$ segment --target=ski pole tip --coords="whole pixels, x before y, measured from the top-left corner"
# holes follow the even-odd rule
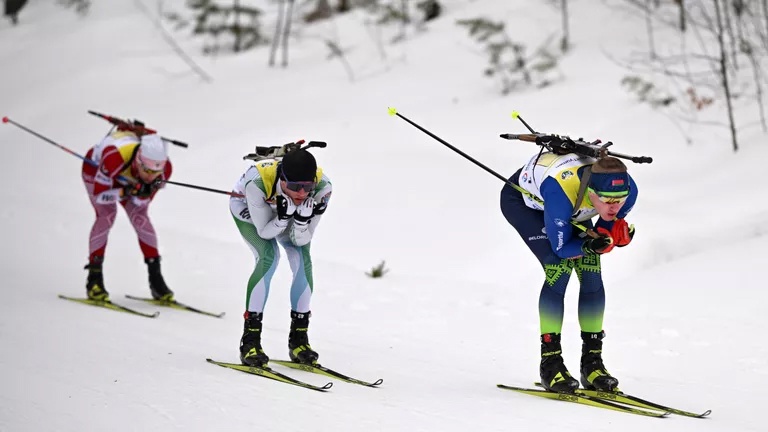
[[[397,112],[396,108],[392,107],[389,107],[388,109],[388,113],[390,116],[394,116],[398,113]]]
[[[518,111],[514,111],[511,113],[511,117],[514,119],[517,119],[519,117],[519,113]]]
[[[7,116],[3,116],[5,117],[2,117],[2,122],[4,123],[8,123],[10,121],[8,117]]]

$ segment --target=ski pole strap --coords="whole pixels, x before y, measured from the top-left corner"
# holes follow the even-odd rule
[[[544,201],[540,198],[516,184],[508,180],[507,179],[506,184],[543,206],[544,206]],[[570,221],[573,226],[593,238],[597,238],[599,236],[594,231],[571,219]],[[573,208],[578,208],[578,206],[583,200],[584,191],[585,191],[591,171],[586,174],[585,180],[580,188],[579,195],[577,199],[577,205]]]
[[[586,190],[588,186],[591,175],[591,165],[585,167],[583,171],[580,185],[576,201],[575,200],[574,211],[575,211],[579,208],[582,202],[585,195]]]

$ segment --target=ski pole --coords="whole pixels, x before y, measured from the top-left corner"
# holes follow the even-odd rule
[[[244,195],[234,192],[229,192],[222,190],[215,189],[191,184],[185,183],[176,182],[168,180],[161,180],[162,182],[179,186],[191,188],[206,191],[228,195],[234,197],[243,198]]]
[[[498,173],[447,142],[411,120],[397,112],[395,108],[390,107],[388,110],[390,116],[397,116],[447,147],[469,160],[506,184],[544,206],[544,201],[533,194],[512,182]],[[597,238],[599,236],[592,230],[575,221],[571,220],[571,224],[591,237]]]
[[[22,125],[10,119],[7,116],[2,118],[2,123],[9,123],[33,135],[45,141],[86,162],[95,165],[91,160],[52,140]]]
[[[91,166],[98,167],[99,164],[93,160],[81,155],[62,145],[26,127],[6,117],[2,117],[2,122],[11,124],[55,146],[80,159]],[[230,192],[189,184],[176,182],[165,180],[161,180],[167,183],[207,191],[225,194],[236,197],[243,197],[243,195],[234,192]],[[135,181],[129,179],[121,175],[118,175],[117,180],[127,184],[135,184]]]

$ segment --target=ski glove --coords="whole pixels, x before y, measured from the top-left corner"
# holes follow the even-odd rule
[[[294,214],[296,210],[296,206],[291,199],[285,197],[279,194],[276,198],[277,215],[279,220],[287,220],[291,218]]]
[[[314,215],[314,211],[315,203],[314,198],[308,196],[301,204],[296,207],[296,211],[294,215],[294,219],[295,223],[303,225],[308,223]]]
[[[616,219],[612,228],[610,234],[613,239],[616,246],[621,247],[628,245],[631,241],[634,235],[635,231],[634,225],[627,225],[627,222],[623,219]]]
[[[124,189],[126,195],[134,197],[143,198],[147,198],[151,196],[153,192],[157,189],[158,182],[154,182],[147,184],[140,181],[136,183],[131,185],[126,185]]]
[[[608,231],[603,228],[598,228],[598,232],[600,235],[596,238],[590,238],[584,241],[581,249],[586,254],[602,254],[610,252],[615,245],[613,240]]]

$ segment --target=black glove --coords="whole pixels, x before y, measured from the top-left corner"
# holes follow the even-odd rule
[[[153,192],[158,188],[159,182],[155,181],[151,183],[147,184],[140,181],[136,183],[131,185],[126,185],[124,189],[126,195],[133,196],[140,198],[146,198],[151,196]]]
[[[279,220],[287,220],[294,216],[295,210],[296,212],[296,207],[292,200],[285,197],[281,195],[276,196],[276,201],[277,215]]]
[[[609,252],[613,249],[614,245],[613,240],[610,236],[605,235],[601,235],[596,238],[590,238],[584,241],[582,245],[582,251],[586,254],[601,254]]]

